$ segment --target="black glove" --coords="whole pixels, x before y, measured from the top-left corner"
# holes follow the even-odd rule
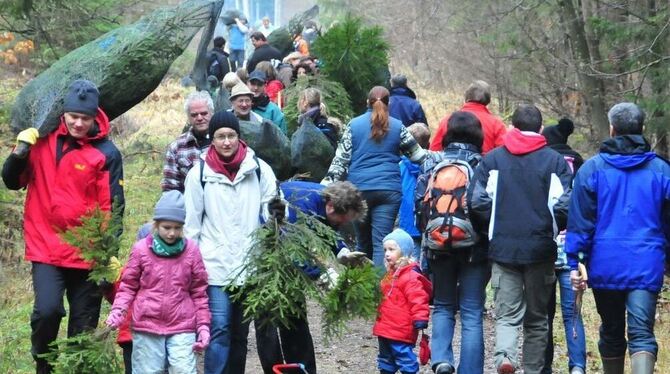
[[[285,214],[286,205],[281,198],[276,197],[269,201],[268,205],[268,209],[271,217],[272,217],[280,221],[284,220]]]

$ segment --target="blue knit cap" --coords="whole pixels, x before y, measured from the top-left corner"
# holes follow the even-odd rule
[[[183,224],[185,221],[185,209],[184,200],[181,192],[175,190],[171,190],[163,193],[155,206],[153,219],[156,221],[169,221],[178,222]]]
[[[403,257],[407,257],[411,256],[414,250],[414,242],[411,236],[401,228],[396,229],[385,237],[384,236],[383,242],[390,240],[395,241],[399,246],[402,253]]]

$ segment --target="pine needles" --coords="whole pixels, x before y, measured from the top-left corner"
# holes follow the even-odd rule
[[[233,300],[242,300],[245,318],[256,319],[277,326],[291,327],[290,317],[305,317],[304,301],[308,298],[320,299],[322,293],[316,284],[301,267],[310,267],[319,273],[325,271],[327,262],[335,262],[331,249],[335,244],[335,235],[333,231],[314,217],[300,214],[296,223],[278,223],[274,219],[253,233],[254,240],[250,252],[247,267],[243,270],[246,275],[244,285],[231,291]]]
[[[369,263],[359,267],[345,268],[334,288],[327,293],[322,303],[323,310],[322,327],[323,333],[326,338],[338,336],[346,331],[346,321],[356,318],[372,319],[376,316],[378,303],[381,299],[379,284],[379,276],[373,265]]]
[[[110,327],[84,332],[73,337],[59,339],[50,344],[52,351],[41,356],[53,365],[53,374],[117,374],[122,373],[122,365],[118,358],[115,337]]]
[[[103,210],[98,206],[88,214],[84,216],[80,219],[81,224],[66,231],[61,233],[61,237],[63,241],[72,246],[80,249],[82,258],[87,261],[92,262],[93,266],[89,275],[89,280],[98,284],[104,281],[112,282],[115,281],[118,275],[118,268],[110,264],[111,257],[117,255],[120,244],[120,234],[122,227],[122,220],[119,214]],[[114,203],[113,212],[119,212],[118,205]]]
[[[346,269],[337,264],[332,250],[336,244],[336,235],[334,231],[315,217],[298,212],[298,220],[294,223],[279,223],[272,221],[253,232],[254,240],[246,267],[239,274],[246,274],[243,286],[230,289],[231,298],[236,301],[242,301],[244,318],[258,320],[263,324],[268,324],[290,328],[294,318],[306,318],[306,299],[313,299],[325,310],[322,328],[327,338],[338,335],[344,331],[348,320],[355,317],[370,318],[374,317],[379,298],[378,291],[378,276],[373,266],[369,265],[362,267]],[[325,291],[314,278],[326,272],[329,267],[338,269],[341,274],[332,290]]]

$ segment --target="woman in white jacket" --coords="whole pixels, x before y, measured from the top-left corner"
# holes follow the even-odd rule
[[[205,353],[205,373],[222,373],[227,364],[229,373],[244,373],[246,359],[249,322],[244,322],[241,305],[230,301],[224,287],[244,284],[244,275],[240,272],[252,243],[250,234],[269,216],[268,205],[276,194],[276,177],[268,164],[256,157],[254,151],[241,140],[238,120],[231,112],[217,112],[209,122],[209,135],[212,143],[208,151],[201,156],[200,165],[196,164],[188,173],[185,183],[186,220],[184,230],[186,237],[197,241],[207,270],[209,287],[207,291],[212,318],[211,325],[211,342]]]

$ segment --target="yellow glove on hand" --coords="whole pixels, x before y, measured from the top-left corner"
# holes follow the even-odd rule
[[[108,268],[112,273],[116,274],[114,281],[118,280],[121,274],[120,274],[122,266],[120,262],[116,256],[112,256],[109,260]]]
[[[29,128],[20,132],[17,137],[17,146],[21,141],[30,145],[34,145],[39,137],[39,133],[37,129],[35,128]]]

